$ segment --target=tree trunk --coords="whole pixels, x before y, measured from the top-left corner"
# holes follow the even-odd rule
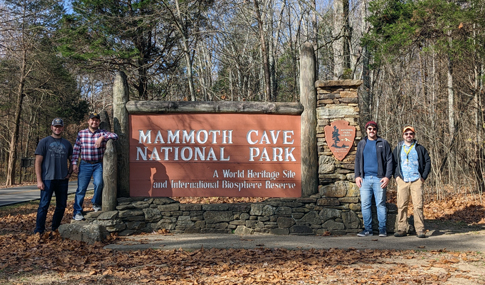
[[[269,63],[269,59],[267,46],[265,38],[263,23],[259,6],[258,0],[254,0],[254,5],[255,9],[256,17],[258,24],[260,39],[261,50],[263,61],[263,67],[265,87],[265,92],[264,101],[268,101],[272,97],[271,90],[270,70]]]
[[[272,93],[275,99],[274,101],[277,101],[278,89],[279,84],[277,75],[278,65],[278,51],[277,47],[279,42],[283,21],[283,17],[286,5],[286,2],[283,2],[279,14],[279,18],[276,31],[275,32],[275,37],[270,46],[272,49],[270,53],[271,57],[271,77],[272,89]],[[285,101],[288,101],[289,98],[284,98]]]
[[[454,147],[455,135],[455,123],[454,100],[453,80],[452,69],[452,60],[448,56],[447,84],[448,98],[448,111],[449,133],[449,137],[451,142],[449,148],[448,163],[449,167],[448,172],[448,176],[453,185],[455,184],[455,151]]]
[[[348,20],[349,16],[349,5],[347,0],[336,0],[333,5],[334,9],[333,47],[334,59],[334,73],[333,75],[334,79],[348,79],[348,69],[350,69],[350,48],[349,44],[350,40],[350,36]]]
[[[351,68],[351,64],[350,45],[351,39],[349,19],[349,4],[348,0],[342,0],[343,12],[344,13],[342,18],[344,30],[343,31],[343,61],[344,67],[343,65],[344,73],[344,79],[354,79],[350,76],[352,75]]]
[[[319,77],[318,72],[319,74],[319,67],[318,46],[318,23],[316,5],[316,0],[312,0],[314,1],[311,1],[312,9],[312,17],[313,37],[313,42],[315,61],[315,78],[318,79]]]
[[[362,73],[363,87],[361,90],[361,96],[362,100],[361,104],[362,106],[361,118],[363,122],[371,120],[372,108],[372,99],[373,101],[371,89],[370,64],[370,53],[364,45],[363,50]]]
[[[317,114],[316,110],[317,104],[317,97],[315,85],[315,65],[314,48],[312,43],[305,43],[302,47],[300,55],[300,98],[304,111],[301,116],[301,179],[302,197],[309,197],[318,192],[318,151],[316,135],[317,123]]]
[[[129,178],[130,174],[129,163],[129,134],[128,125],[129,115],[126,109],[126,104],[129,99],[129,89],[126,76],[123,72],[117,72],[113,86],[113,131],[120,137],[116,144],[117,149],[116,152],[118,156],[117,161],[118,168],[117,173],[118,177],[117,182],[118,191],[116,197],[130,197],[130,189]],[[157,101],[144,101],[147,102],[159,102]]]
[[[21,116],[22,106],[24,95],[24,91],[26,67],[26,61],[27,51],[24,49],[22,56],[22,59],[20,71],[20,77],[18,89],[17,94],[17,98],[15,106],[15,113],[13,130],[11,136],[8,161],[6,182],[6,186],[10,186],[15,184],[15,170],[17,155],[17,146],[19,134],[20,116]]]
[[[186,61],[188,80],[190,99],[192,101],[196,101],[194,86],[193,73],[193,61],[191,57],[190,50],[188,34],[186,25],[183,20],[182,14],[180,9],[180,5],[178,0],[175,1],[177,12],[177,16],[178,28],[182,38],[183,47],[184,51],[184,56]]]
[[[343,37],[344,21],[343,0],[335,0],[333,3],[334,17],[333,38],[334,40],[332,44],[333,50],[333,60],[334,64],[333,73],[333,79],[340,79],[343,74],[344,70],[343,56],[344,50],[344,45],[343,47],[344,42]]]
[[[136,87],[140,99],[143,100],[148,100],[147,87],[147,70],[143,59],[140,59],[139,62],[140,67],[138,69],[138,84]]]
[[[117,175],[118,177],[117,169],[118,165],[117,158],[117,154],[115,144],[113,140],[108,140],[105,151],[103,159],[103,176],[104,186],[102,194],[102,211],[112,211],[116,210],[117,202],[117,180],[118,182]]]
[[[188,83],[189,87],[190,99],[192,101],[196,101],[193,79],[193,74],[192,70],[193,66],[192,60],[190,54],[190,52],[187,47],[185,42],[184,40],[185,57],[187,64]]]

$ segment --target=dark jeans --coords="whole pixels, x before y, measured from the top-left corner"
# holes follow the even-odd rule
[[[53,193],[55,193],[56,199],[56,206],[52,221],[52,231],[56,231],[60,224],[64,214],[67,202],[68,188],[68,179],[62,180],[44,180],[44,190],[41,191],[40,196],[40,201],[37,213],[36,223],[36,227],[33,233],[43,233],[45,230],[45,226],[46,218],[48,210],[52,197]]]

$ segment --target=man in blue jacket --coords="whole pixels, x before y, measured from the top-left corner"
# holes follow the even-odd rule
[[[387,229],[386,225],[387,219],[386,196],[386,187],[393,173],[393,159],[390,146],[388,142],[377,135],[378,127],[377,123],[373,121],[369,121],[365,126],[367,136],[358,143],[355,164],[355,180],[357,185],[360,189],[362,214],[364,223],[364,230],[357,235],[360,237],[373,236],[372,223],[372,214],[371,210],[372,198],[374,195],[377,210],[379,237],[387,237]]]
[[[393,157],[396,162],[394,175],[396,180],[397,186],[398,228],[393,236],[402,237],[407,235],[407,216],[409,197],[411,194],[413,205],[414,221],[414,225],[418,238],[426,238],[425,232],[423,209],[423,185],[430,172],[431,166],[431,160],[426,149],[415,140],[415,128],[409,125],[403,128],[403,141],[399,142],[393,153]]]

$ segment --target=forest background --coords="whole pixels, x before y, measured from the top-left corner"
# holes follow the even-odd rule
[[[372,119],[379,123],[379,134],[394,146],[402,139],[401,130],[404,124],[416,126],[418,139],[428,150],[432,159],[432,171],[426,187],[426,192],[440,199],[457,193],[476,194],[481,198],[485,187],[483,174],[485,129],[483,110],[485,0],[460,1],[438,0],[407,1],[401,0],[309,0],[64,0],[0,0],[0,150],[0,180],[8,186],[34,178],[24,175],[20,159],[31,157],[39,140],[50,134],[49,124],[54,116],[63,117],[67,124],[66,137],[73,142],[89,111],[110,110],[112,102],[112,82],[117,71],[125,72],[129,80],[131,100],[204,101],[299,101],[299,52],[303,42],[313,43],[317,59],[318,80],[349,79],[364,80],[359,92],[362,123]]]

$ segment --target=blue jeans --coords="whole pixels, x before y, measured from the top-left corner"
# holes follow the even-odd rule
[[[36,225],[34,233],[43,233],[45,230],[45,225],[47,213],[49,208],[53,193],[55,193],[56,199],[56,206],[52,221],[52,231],[56,231],[60,224],[64,214],[67,202],[68,188],[68,178],[63,180],[47,180],[43,181],[44,185],[44,190],[41,190],[40,197],[40,201],[37,213],[36,221]]]
[[[102,162],[91,164],[81,160],[79,167],[78,180],[78,187],[76,191],[75,197],[74,210],[73,215],[80,213],[82,214],[84,197],[85,197],[86,191],[92,177],[93,177],[94,191],[94,195],[91,201],[95,205],[101,206],[102,202],[103,178],[103,166]]]
[[[387,211],[386,204],[386,189],[381,188],[380,178],[373,176],[365,176],[363,179],[361,188],[360,188],[362,212],[365,230],[366,231],[372,232],[372,213],[371,208],[372,202],[372,198],[374,195],[377,210],[378,226],[380,231],[386,230]]]

